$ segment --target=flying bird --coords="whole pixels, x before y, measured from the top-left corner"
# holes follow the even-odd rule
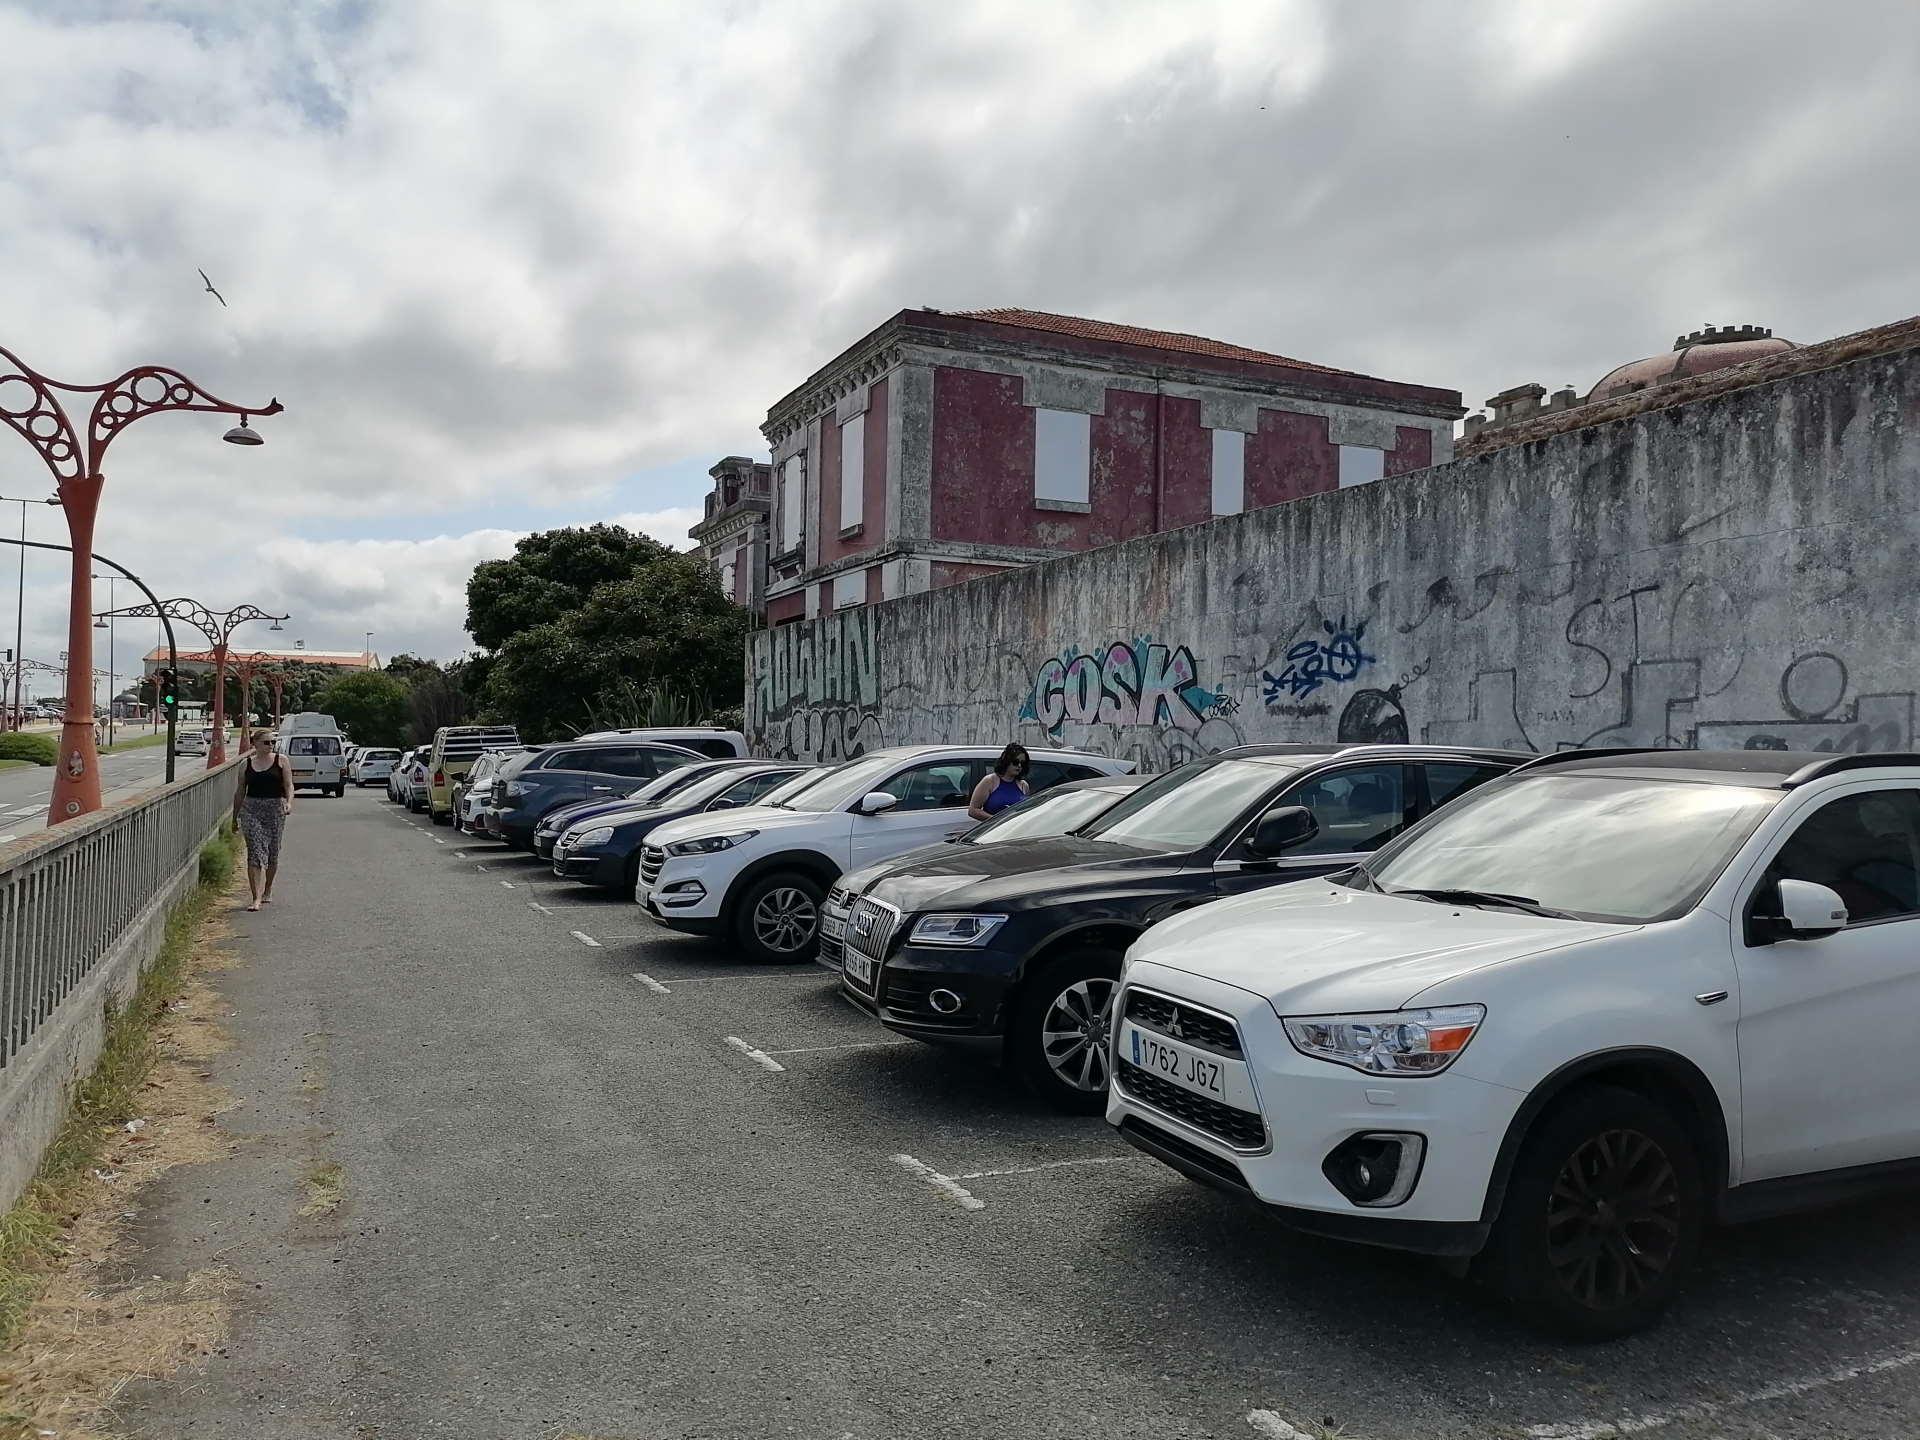
[[[221,304],[223,308],[227,308],[227,303],[222,295],[212,284],[204,269],[199,269],[198,272],[205,285],[206,292],[214,296]]]

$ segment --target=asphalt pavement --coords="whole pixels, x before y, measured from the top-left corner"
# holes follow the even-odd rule
[[[45,828],[46,809],[55,772],[52,767],[35,766],[0,769],[0,845]],[[164,746],[150,746],[101,756],[100,760],[104,802],[113,803],[164,782]],[[206,764],[206,756],[182,755],[176,761],[177,774],[183,776]],[[122,739],[135,737],[131,729],[122,731]]]
[[[839,999],[823,971],[743,964],[723,944],[662,934],[625,901],[554,881],[543,865],[408,816],[370,790],[297,802],[276,906],[233,918],[243,964],[221,977],[236,1045],[216,1066],[241,1104],[223,1119],[240,1143],[229,1160],[174,1170],[145,1198],[128,1273],[176,1278],[212,1267],[237,1277],[234,1332],[204,1372],[130,1387],[116,1412],[117,1432],[133,1436],[656,1440],[660,1437],[1315,1437],[1351,1440],[1663,1440],[1908,1437],[1920,1430],[1920,1242],[1907,1201],[1721,1235],[1685,1300],[1659,1330],[1608,1346],[1569,1346],[1521,1328],[1499,1304],[1416,1258],[1299,1238],[1119,1144],[1101,1121],[1052,1115],[980,1061],[897,1040]],[[346,1200],[337,1213],[302,1215],[304,1177],[328,1163],[343,1167]]]

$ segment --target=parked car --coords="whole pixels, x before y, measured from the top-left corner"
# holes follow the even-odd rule
[[[966,814],[967,797],[1000,752],[997,748],[922,746],[875,750],[838,768],[776,806],[757,806],[679,821],[658,829],[644,844],[636,900],[650,916],[670,928],[694,933],[731,935],[749,957],[766,962],[808,960],[817,946],[820,903],[839,876],[972,826]],[[1036,792],[1065,780],[1129,772],[1134,762],[1071,750],[1033,749],[1030,782]]]
[[[415,751],[402,776],[402,802],[410,813],[424,813],[428,803],[428,786],[427,747],[422,747]]]
[[[1195,1179],[1254,1200],[1301,1231],[1477,1261],[1479,1270],[1535,1318],[1582,1336],[1619,1335],[1650,1323],[1676,1294],[1708,1223],[1775,1215],[1920,1175],[1920,1073],[1868,1039],[1920,1011],[1920,755],[1577,751],[1543,757],[1443,811],[1340,878],[1227,900],[1157,926],[1132,947],[1122,982],[1108,1118],[1128,1141]]]
[[[536,826],[531,848],[540,858],[551,858],[555,844],[564,831],[575,824],[599,816],[660,802],[684,787],[727,766],[750,763],[737,760],[703,760],[678,767],[656,778],[624,791],[615,786],[616,793],[561,806],[547,814]]]
[[[496,771],[515,755],[528,752],[528,747],[516,745],[483,751],[454,785],[454,827],[463,833],[486,834],[484,816],[491,803],[491,780]]]
[[[845,924],[854,902],[881,878],[943,853],[942,845],[988,845],[1069,833],[1088,823],[1151,778],[1143,775],[1121,775],[1061,783],[1001,812],[971,829],[949,837],[939,845],[922,847],[843,876],[829,892],[822,908],[821,936],[815,959],[821,966],[837,974],[841,971]]]
[[[765,794],[812,767],[792,762],[732,761],[663,797],[638,796],[635,802],[606,814],[581,816],[566,829],[552,849],[554,874],[600,887],[632,893],[638,881],[641,848],[647,836],[662,825],[693,816],[757,805]]]
[[[404,803],[406,796],[406,773],[418,755],[418,748],[411,748],[402,752],[400,756],[395,762],[388,781],[388,797],[395,803]]]
[[[435,824],[451,824],[454,817],[454,788],[485,750],[520,746],[520,736],[512,725],[477,726],[442,726],[436,730],[426,758],[429,775],[427,813]]]
[[[374,747],[365,747],[356,751],[348,763],[348,778],[358,788],[389,778],[401,752],[397,749]]]
[[[708,727],[638,727],[594,732],[575,737],[576,742],[602,742],[615,741],[664,743],[691,750],[707,758],[745,758],[750,754],[747,742],[742,732]]]
[[[210,749],[210,732],[203,730],[180,730],[175,735],[175,753],[179,755],[207,755]]]
[[[1061,1108],[1097,1111],[1107,1089],[1110,1006],[1123,955],[1133,940],[1169,916],[1224,896],[1312,878],[1350,866],[1450,800],[1532,758],[1525,752],[1389,745],[1352,746],[1256,745],[1205,756],[1158,777],[1073,834],[985,847],[957,847],[877,880],[850,909],[842,981],[844,993],[900,1034],[941,1042],[964,1041],[999,1052],[1038,1094]]]
[[[706,758],[684,747],[650,742],[620,740],[568,742],[512,759],[493,774],[492,832],[517,849],[529,849],[539,821],[558,807],[581,800],[623,795],[670,770]]]

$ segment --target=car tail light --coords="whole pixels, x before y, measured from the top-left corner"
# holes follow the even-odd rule
[[[446,782],[446,778],[444,772],[440,771],[435,771],[433,779],[433,784],[437,786],[443,786]]]

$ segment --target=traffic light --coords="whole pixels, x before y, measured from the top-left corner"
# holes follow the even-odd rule
[[[177,716],[179,700],[175,672],[170,669],[161,669],[156,676],[156,682],[159,694],[159,705],[164,714],[171,720]]]

